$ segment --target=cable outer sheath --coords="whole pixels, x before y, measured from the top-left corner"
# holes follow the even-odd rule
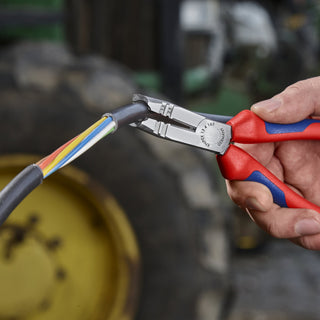
[[[123,126],[136,122],[140,121],[146,118],[149,113],[149,109],[147,105],[143,102],[137,102],[118,108],[114,110],[110,113],[104,114],[104,116],[111,116],[113,120],[114,121],[115,121],[117,125],[116,129]]]
[[[14,178],[0,193],[0,226],[7,219],[10,214],[23,199],[34,189],[42,183],[43,179],[43,175],[42,171],[38,165],[32,164],[27,167]]]

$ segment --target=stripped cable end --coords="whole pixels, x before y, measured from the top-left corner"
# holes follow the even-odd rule
[[[31,165],[26,168],[11,181],[0,193],[0,225],[7,219],[10,214],[21,201],[46,178],[61,168],[72,162],[104,137],[117,130],[117,128],[144,119],[148,113],[148,107],[142,103],[134,103],[115,110],[112,114],[106,114],[99,120],[82,133],[70,140],[46,157],[42,159],[36,164]]]

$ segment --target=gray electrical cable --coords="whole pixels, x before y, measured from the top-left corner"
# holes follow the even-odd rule
[[[148,106],[145,103],[141,102],[136,102],[138,103],[133,103],[116,109],[110,113],[104,114],[104,116],[111,116],[113,120],[117,123],[117,128],[120,127],[136,122],[141,121],[146,118],[149,112]]]
[[[34,164],[27,167],[12,180],[0,193],[0,226],[7,219],[10,214],[23,199],[34,189],[42,183],[43,179],[43,173],[40,167]],[[128,105],[114,110],[112,114],[109,114],[117,124],[118,128],[128,124],[142,120],[148,115],[148,107],[142,102]]]
[[[34,164],[27,167],[14,178],[0,193],[0,225],[7,219],[10,214],[23,199],[34,189],[42,183],[43,179],[43,174],[41,169],[36,165]]]

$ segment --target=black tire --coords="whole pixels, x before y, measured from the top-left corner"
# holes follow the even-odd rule
[[[192,205],[187,198],[181,183],[181,174],[167,163],[179,161],[173,158],[166,162],[161,159],[135,129],[125,128],[101,142],[73,163],[103,185],[114,195],[126,213],[136,234],[141,251],[142,263],[142,278],[137,316],[136,320],[173,320],[182,319],[186,320],[207,319],[209,313],[211,319],[220,319],[228,289],[228,269],[204,262],[209,250],[201,234],[207,234],[213,228],[223,236],[219,241],[225,241],[225,222],[218,203],[211,207]],[[25,153],[45,156],[96,121],[101,113],[91,110],[79,95],[63,84],[63,77],[55,88],[50,91],[27,87],[19,88],[13,75],[12,81],[6,81],[1,90],[0,97],[0,154]],[[203,157],[194,153],[191,149],[183,149],[184,154],[189,154],[198,166],[203,165],[205,161]],[[217,259],[227,260],[227,253],[216,254]]]

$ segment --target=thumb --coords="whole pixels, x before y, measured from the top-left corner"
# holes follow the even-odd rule
[[[264,120],[269,122],[282,123],[292,123],[300,121],[312,115],[320,115],[320,77],[315,77],[306,80],[300,81],[286,88],[284,91],[270,99],[259,102],[255,104],[251,107],[251,110]]]

